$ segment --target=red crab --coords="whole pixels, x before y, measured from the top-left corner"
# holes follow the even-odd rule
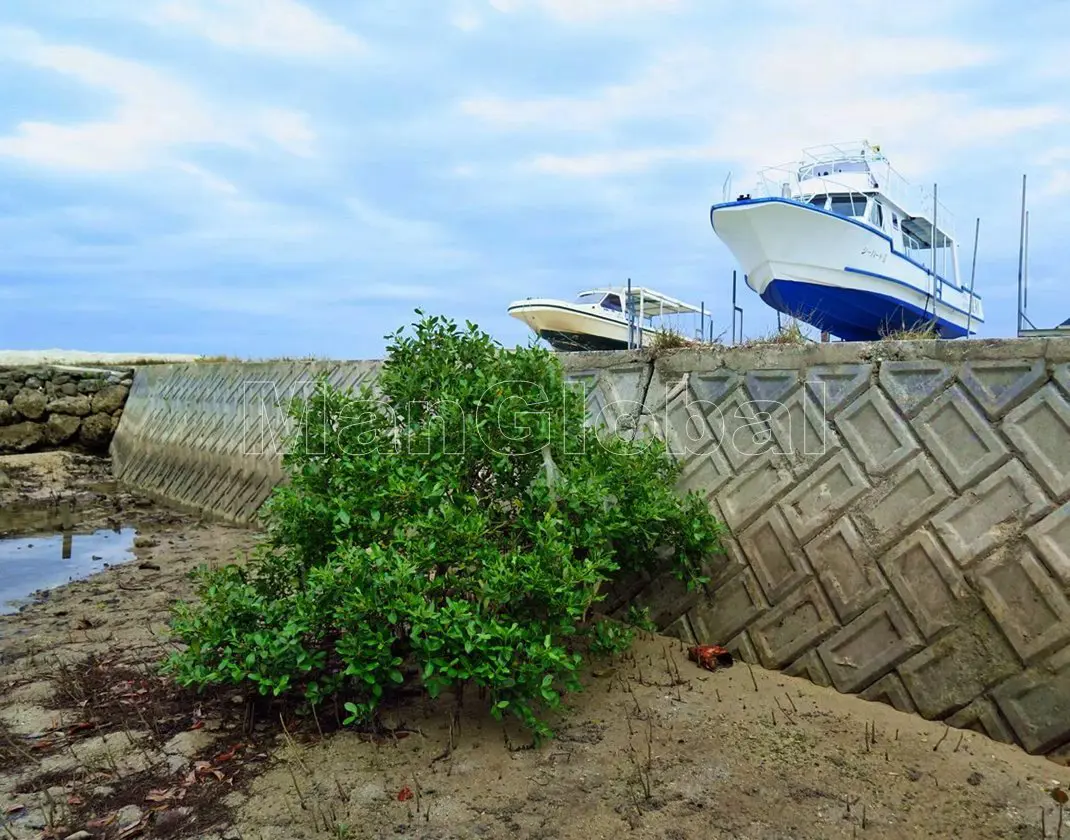
[[[689,659],[697,663],[699,667],[712,671],[720,667],[732,667],[734,659],[731,653],[719,645],[699,645],[689,648],[688,653]]]

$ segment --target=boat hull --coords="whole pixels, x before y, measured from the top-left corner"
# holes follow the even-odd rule
[[[945,339],[966,336],[968,327],[984,322],[978,299],[974,299],[972,315],[969,292],[932,273],[893,247],[889,237],[863,223],[791,200],[762,198],[714,205],[710,218],[715,231],[743,267],[748,285],[770,306],[844,340],[873,340],[894,331],[931,329]]]
[[[533,332],[557,350],[569,351],[584,350],[615,350],[628,348],[629,328],[626,321],[553,301],[541,300],[514,304],[507,309],[510,315],[526,323]]]

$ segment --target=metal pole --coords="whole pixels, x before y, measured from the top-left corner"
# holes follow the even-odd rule
[[[631,350],[634,346],[633,337],[634,339],[634,318],[632,296],[630,276],[627,281],[626,311],[628,324],[628,349]]]
[[[933,205],[932,232],[931,239],[931,257],[932,273],[933,293],[934,299],[936,292],[936,243],[938,234],[937,231],[937,184],[934,182]],[[934,315],[936,309],[934,300]]]
[[[732,278],[732,304],[733,308],[732,319],[732,343],[736,344],[736,313],[738,308],[736,304],[737,296],[737,272],[733,269]]]
[[[1018,302],[1017,331],[1020,336],[1022,326],[1022,316],[1023,312],[1022,299],[1022,286],[1024,262],[1026,203],[1026,175],[1023,173],[1022,184],[1021,219],[1020,226],[1020,241],[1018,265]]]
[[[1028,279],[1029,257],[1029,228],[1030,214],[1027,210],[1025,221],[1024,247],[1023,264],[1023,317],[1026,322],[1029,322],[1028,315]]]
[[[744,332],[744,315],[743,308],[739,306],[740,324],[740,342],[742,343]],[[744,278],[744,282],[747,283],[747,276],[745,273]]]
[[[700,301],[700,321],[698,337],[699,341],[701,341],[705,334],[705,320],[704,301]]]
[[[972,311],[974,304],[974,287],[978,245],[979,235],[980,217],[977,216],[975,230],[975,239],[973,251],[969,292],[968,307],[966,330],[966,338],[969,339],[972,317]]]

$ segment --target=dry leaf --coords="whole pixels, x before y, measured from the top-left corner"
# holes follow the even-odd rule
[[[176,788],[171,788],[169,789],[165,789],[151,790],[145,797],[145,801],[158,803],[161,802],[165,802],[174,799]]]
[[[237,744],[229,750],[221,754],[216,757],[216,762],[224,762],[232,760],[240,749],[245,745],[242,744]]]
[[[143,832],[146,826],[145,821],[142,820],[120,831],[117,837],[121,840],[139,835]]]

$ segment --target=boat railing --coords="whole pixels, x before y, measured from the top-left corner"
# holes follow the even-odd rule
[[[935,208],[937,229],[945,236],[955,240],[955,219],[948,207],[941,202],[934,202],[933,188],[910,184],[882,155],[844,157],[833,159],[818,158],[801,164],[797,162],[767,167],[759,171],[758,194],[764,197],[796,198],[805,202],[821,191],[855,193],[866,191],[878,191],[907,216],[923,219],[931,226]],[[841,178],[813,173],[821,169],[816,164],[827,161],[830,165],[863,161],[867,164],[864,169],[835,173]],[[852,181],[840,180],[844,175],[853,176]],[[821,189],[812,188],[813,181],[821,184]],[[800,180],[800,172],[806,173],[810,177]],[[802,189],[803,180],[809,189]],[[841,147],[829,147],[837,151]]]

